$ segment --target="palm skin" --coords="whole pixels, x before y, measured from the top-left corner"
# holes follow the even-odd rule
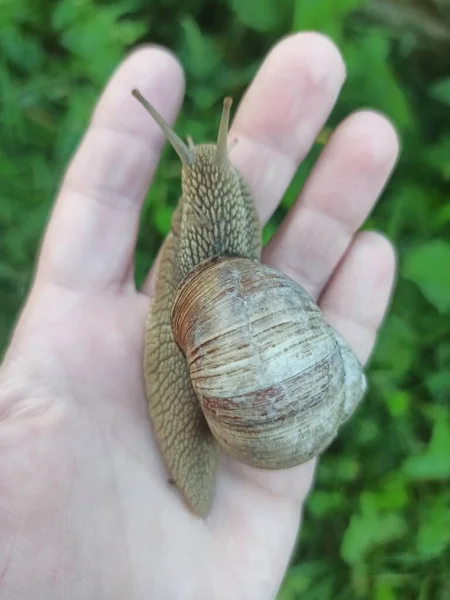
[[[314,462],[289,470],[269,473],[250,468],[222,456],[213,509],[205,520],[191,514],[170,482],[152,435],[143,384],[142,362],[145,321],[152,294],[154,270],[141,290],[136,290],[133,278],[133,257],[140,210],[164,140],[156,125],[144,114],[129,92],[137,86],[172,123],[182,100],[183,78],[178,62],[165,50],[152,47],[137,50],[119,67],[100,100],[87,133],[68,170],[46,232],[33,285],[0,370],[0,600],[65,599],[274,599],[293,550],[304,502],[313,480]],[[345,336],[363,363],[369,356],[391,292],[395,261],[391,246],[379,233],[356,233],[384,187],[395,162],[399,145],[393,128],[383,116],[365,110],[348,117],[334,133],[289,215],[263,254],[264,261],[296,279],[317,299],[328,321]],[[230,157],[251,186],[263,223],[275,209],[294,172],[323,125],[343,83],[344,68],[337,49],[322,35],[306,33],[285,38],[270,52],[239,108],[229,137],[240,140]]]

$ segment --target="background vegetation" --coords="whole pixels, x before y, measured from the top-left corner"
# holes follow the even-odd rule
[[[187,72],[187,97],[176,129],[197,139],[210,138],[216,130],[219,101],[225,93],[238,98],[271,45],[291,30],[314,29],[327,33],[338,43],[347,61],[349,78],[327,131],[354,109],[370,106],[387,112],[400,132],[403,148],[399,169],[367,226],[380,229],[394,240],[400,257],[399,281],[390,315],[384,327],[369,371],[370,393],[364,405],[320,464],[316,489],[308,501],[301,541],[280,595],[279,600],[376,599],[450,599],[450,215],[450,0],[295,0],[109,0],[0,0],[0,115],[2,132],[0,150],[0,352],[3,348],[29,284],[38,243],[65,164],[81,136],[99,91],[128,49],[140,41],[153,40],[176,50]],[[144,210],[136,277],[141,280],[168,228],[171,212],[178,196],[178,159],[166,151],[157,178]],[[267,240],[287,210],[320,149],[320,140],[298,173],[282,205],[264,232]]]

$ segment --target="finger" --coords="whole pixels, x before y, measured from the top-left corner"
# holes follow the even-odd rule
[[[238,139],[238,143],[231,153],[231,159],[248,183],[263,223],[267,220],[281,199],[301,161],[308,152],[330,113],[345,78],[345,67],[338,49],[327,37],[316,33],[300,33],[286,38],[275,46],[268,55],[239,106],[230,131],[229,140]],[[154,264],[143,286],[143,291],[151,296],[154,290],[156,269]]]
[[[268,219],[280,201],[299,165],[310,149],[328,117],[345,79],[345,66],[337,48],[331,40],[324,35],[307,32],[293,35],[278,43],[265,60],[239,107],[231,128],[230,140],[237,139],[238,143],[231,153],[231,159],[249,184],[263,223]]]
[[[159,158],[164,139],[162,132],[130,93],[136,86],[158,106],[166,119],[173,122],[181,101],[183,90],[183,75],[179,64],[168,51],[155,47],[145,47],[134,52],[118,69],[108,84],[96,108],[88,130],[65,176],[45,238],[38,269],[37,277],[75,287],[94,289],[115,288],[133,282],[133,257],[138,228],[141,205]]]
[[[362,111],[352,115],[339,126],[327,145],[294,206],[269,244],[264,251],[264,261],[280,269],[301,283],[315,298],[319,296],[326,283],[349,246],[354,234],[368,216],[384,187],[397,159],[399,143],[395,130],[385,117],[370,111]]]
[[[385,237],[375,232],[361,232],[355,238],[348,252],[325,289],[320,302],[320,307],[327,321],[343,335],[361,362],[366,363],[373,348],[378,330],[386,312],[394,281],[396,260],[393,247]]]

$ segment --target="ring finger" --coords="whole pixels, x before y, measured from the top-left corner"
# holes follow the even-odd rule
[[[394,166],[398,152],[398,140],[394,128],[385,117],[371,111],[361,111],[350,116],[337,128],[318,161],[298,199],[273,238],[264,251],[264,261],[281,270],[303,285],[316,300],[351,243],[353,237],[374,206]]]

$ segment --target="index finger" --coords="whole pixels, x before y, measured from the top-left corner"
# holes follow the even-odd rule
[[[240,104],[231,128],[230,140],[237,138],[239,142],[230,157],[249,185],[263,224],[267,221],[281,200],[299,165],[309,151],[329,116],[345,79],[345,65],[338,49],[330,39],[319,33],[305,32],[290,36],[278,43],[268,55]]]
[[[157,104],[168,121],[173,122],[181,102],[184,86],[183,73],[179,63],[169,51],[155,46],[136,49],[118,68],[107,85],[96,107],[87,131],[66,173],[46,234],[41,254],[37,276],[38,280],[64,284],[72,288],[93,290],[118,289],[134,284],[133,258],[142,204],[155,169],[165,140],[159,127],[143,113],[142,108],[130,93],[137,86]]]

